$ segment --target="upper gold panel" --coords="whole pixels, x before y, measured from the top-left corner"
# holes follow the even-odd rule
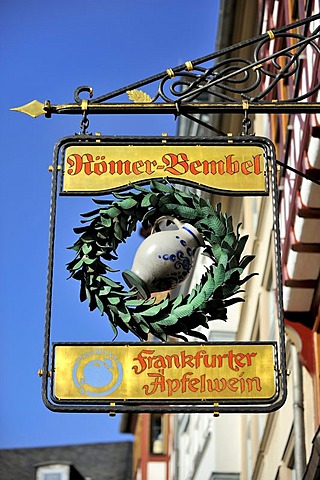
[[[99,192],[115,189],[136,182],[144,183],[154,179],[168,178],[173,181],[191,183],[195,185],[202,185],[209,189],[231,192],[266,192],[265,151],[261,146],[228,144],[215,146],[211,145],[106,145],[97,143],[93,145],[86,145],[82,144],[69,146],[64,150],[64,163],[63,192]]]

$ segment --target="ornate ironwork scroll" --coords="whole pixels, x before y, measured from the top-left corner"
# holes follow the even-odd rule
[[[243,113],[244,104],[249,105],[251,113],[267,113],[314,112],[319,110],[320,103],[313,102],[320,85],[320,80],[307,92],[299,93],[296,87],[302,63],[311,52],[320,57],[319,37],[320,33],[320,26],[314,27],[320,18],[318,14],[271,31],[200,58],[185,63],[155,75],[100,96],[93,98],[93,89],[89,86],[79,86],[74,93],[75,104],[52,105],[48,100],[42,103],[35,100],[23,106],[12,109],[36,117],[43,114],[48,118],[53,114],[84,114],[86,120],[88,114],[141,113],[167,113],[171,114],[205,112]],[[286,86],[286,98],[279,98],[277,88],[283,82]],[[247,46],[254,50],[251,58],[244,58],[240,55]],[[146,86],[151,87],[151,94],[140,90]],[[84,93],[89,93],[89,99],[84,100],[80,97]],[[127,103],[128,96],[133,103]],[[312,101],[303,102],[307,98]],[[205,66],[209,61],[211,66]]]

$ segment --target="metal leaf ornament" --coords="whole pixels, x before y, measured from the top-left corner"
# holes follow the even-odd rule
[[[245,301],[235,295],[241,291],[240,287],[252,277],[254,273],[241,278],[244,269],[253,260],[254,256],[242,256],[248,236],[239,236],[239,225],[234,233],[231,216],[221,213],[221,205],[217,204],[215,208],[207,201],[193,193],[182,192],[166,182],[152,181],[149,189],[138,186],[131,190],[122,194],[114,194],[115,200],[94,200],[99,208],[82,215],[85,226],[73,229],[75,233],[81,235],[71,248],[77,252],[75,257],[67,266],[71,277],[80,281],[80,301],[88,301],[90,310],[100,309],[101,314],[107,315],[116,336],[120,327],[126,333],[130,331],[141,340],[147,340],[149,333],[165,342],[169,336],[180,338],[187,341],[185,334],[206,341],[206,336],[194,329],[200,326],[209,328],[208,322],[219,319],[227,321],[227,307],[235,303]],[[126,291],[122,284],[109,278],[110,273],[115,272],[109,264],[118,258],[117,249],[137,228],[139,221],[146,230],[162,215],[171,215],[183,222],[191,222],[207,242],[203,253],[213,259],[214,263],[208,268],[195,288],[187,296],[180,295],[175,299],[171,299],[169,295],[157,304],[155,298],[144,300],[136,298],[137,291]]]
[[[152,100],[150,96],[146,93],[141,90],[130,90],[126,92],[130,100],[131,100],[135,103],[148,103],[152,102]]]

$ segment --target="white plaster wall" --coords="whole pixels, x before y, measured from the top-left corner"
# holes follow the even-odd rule
[[[240,471],[240,415],[223,415],[219,417],[215,417],[210,414],[191,414],[189,416],[187,428],[178,432],[179,452],[175,457],[179,456],[178,460],[179,467],[177,477],[171,477],[175,480],[209,480],[213,472],[229,472],[234,473]]]
[[[311,376],[304,366],[302,370],[303,374],[303,384],[304,406],[304,413],[305,431],[306,457],[307,462],[310,456],[312,448],[312,441],[314,436],[316,423],[315,412],[315,401],[314,396],[313,381]]]
[[[265,445],[262,450],[259,444],[258,453],[260,468],[256,469],[254,476],[252,472],[248,472],[248,476],[244,477],[241,477],[241,480],[268,480],[276,478],[278,468],[281,464],[284,453],[291,431],[293,421],[292,402],[291,394],[290,392],[288,400],[282,408],[273,414],[271,414],[272,422],[271,430]],[[256,464],[254,462],[251,468],[254,468]]]
[[[283,286],[283,296],[284,310],[290,311],[301,312],[305,312],[310,309],[314,293],[312,289],[298,288],[294,288]]]
[[[166,463],[164,462],[148,462],[147,467],[147,476],[148,480],[166,480]]]

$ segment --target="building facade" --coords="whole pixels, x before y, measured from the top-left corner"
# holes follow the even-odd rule
[[[279,162],[278,177],[280,230],[286,340],[287,372],[288,392],[287,400],[282,408],[270,414],[225,414],[220,416],[201,414],[162,415],[157,433],[162,443],[157,452],[153,452],[153,419],[147,414],[125,417],[122,430],[135,433],[133,480],[151,480],[314,480],[320,478],[320,392],[319,388],[320,354],[319,274],[320,268],[320,190],[319,185],[320,171],[320,114],[270,114],[251,115],[252,125],[251,133],[271,139],[276,148],[276,157]],[[222,197],[215,195],[211,197],[212,203],[222,202],[222,209],[232,215],[235,224],[242,223],[241,233],[250,235],[246,253],[256,255],[255,269],[260,273],[246,285],[245,302],[231,309],[228,322],[214,322],[208,338],[215,341],[267,341],[278,339],[278,330],[276,296],[276,280],[273,245],[273,209],[271,197]],[[221,0],[219,26],[215,50],[220,51],[226,47],[318,13],[320,9],[319,0]],[[310,46],[302,54],[295,76],[289,75],[264,98],[272,102],[300,97],[316,88],[319,83],[319,50]],[[204,115],[201,119],[217,131],[239,135],[243,130],[241,115]],[[179,135],[194,136],[213,135],[212,130],[181,117],[179,121]],[[290,39],[283,36],[273,39],[270,32],[270,41],[265,48],[265,56],[290,45]],[[204,262],[199,258],[194,274],[184,287],[186,291],[200,278]],[[319,27],[319,21],[295,30],[294,35],[304,34]],[[241,58],[252,58],[253,47],[248,46],[240,52]],[[306,101],[320,101],[318,91]],[[279,59],[282,68],[289,59],[285,56]],[[273,73],[277,75],[277,65],[268,65]],[[269,76],[259,88],[268,88]]]
[[[85,444],[45,447],[5,449],[0,450],[0,478],[4,480],[131,480],[132,442],[125,442],[111,443],[105,443]]]
[[[243,479],[319,479],[319,407],[319,273],[320,269],[319,226],[320,188],[309,179],[319,180],[320,166],[319,115],[291,115],[256,116],[255,132],[270,138],[276,146],[276,157],[281,163],[279,174],[280,208],[279,208],[285,319],[288,378],[288,397],[284,407],[270,416],[242,417],[242,461],[241,470]],[[308,47],[301,56],[297,77],[291,76],[268,95],[267,100],[279,101],[302,96],[319,85],[319,54],[314,47]],[[261,33],[269,31],[319,13],[319,1],[265,1],[260,3],[261,13]],[[252,325],[248,325],[245,305],[240,320],[238,337],[251,333],[252,338],[268,335],[265,326],[271,318],[272,306],[269,292],[272,288],[272,270],[266,257],[266,283],[261,285],[256,303],[257,313],[252,315]],[[258,209],[258,229],[255,233],[261,240],[268,241],[268,230],[262,233],[265,228],[263,210],[269,207],[262,202]],[[269,53],[289,45],[291,40],[281,38],[269,42]],[[319,20],[294,31],[295,35],[315,31],[320,25]],[[319,102],[319,90],[307,100]],[[308,179],[295,172],[309,175]]]

